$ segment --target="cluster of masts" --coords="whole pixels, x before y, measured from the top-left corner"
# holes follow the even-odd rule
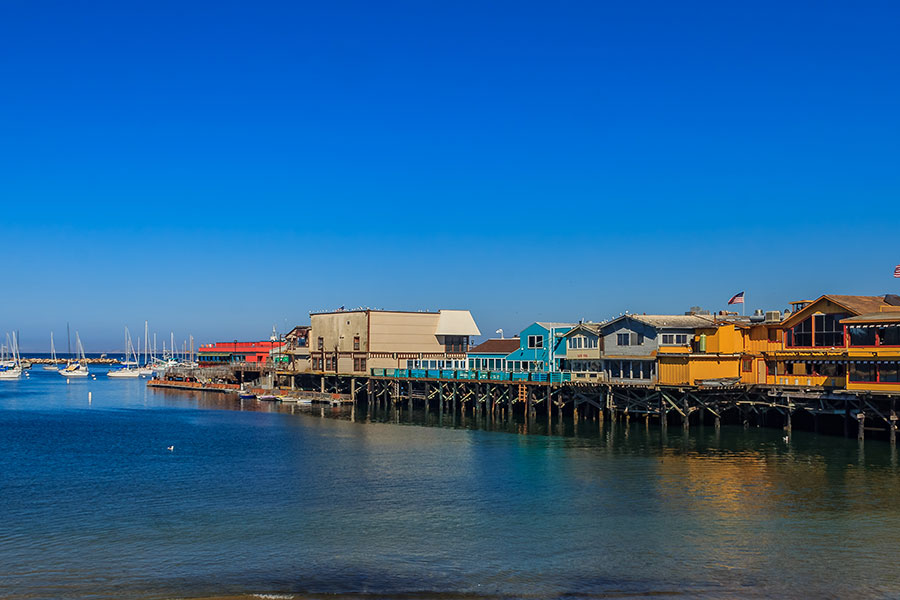
[[[125,348],[121,369],[110,369],[107,375],[114,378],[128,378],[147,377],[173,366],[198,366],[195,361],[193,336],[184,341],[181,351],[176,347],[174,332],[171,333],[169,347],[162,341],[162,352],[158,354],[156,334],[154,332],[152,346],[150,342],[149,326],[146,320],[143,338],[139,337],[136,346],[127,327],[124,334]],[[91,376],[84,350],[78,331],[75,332],[76,347],[74,355],[71,350],[71,338],[67,324],[68,357],[65,361],[65,366],[60,367],[61,359],[57,356],[53,331],[50,335],[51,358],[50,364],[42,366],[44,370],[55,371],[68,379]],[[6,335],[6,344],[0,346],[0,379],[18,379],[30,365],[22,361],[18,347],[18,336],[14,333]]]

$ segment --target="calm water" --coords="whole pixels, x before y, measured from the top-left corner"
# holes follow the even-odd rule
[[[797,432],[787,444],[778,430],[696,428],[686,436],[678,429],[589,425],[554,436],[475,429],[471,419],[463,426],[415,426],[425,415],[386,415],[401,424],[370,422],[357,412],[309,410],[195,394],[146,390],[144,381],[72,380],[34,368],[28,381],[0,382],[0,598],[154,598],[267,595],[315,597],[331,594],[377,598],[627,598],[655,597],[752,598],[773,597],[900,598],[900,572],[896,567],[900,517],[897,457],[886,442],[858,442]],[[522,431],[522,424],[493,426]]]

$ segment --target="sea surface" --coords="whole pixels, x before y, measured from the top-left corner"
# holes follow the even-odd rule
[[[69,381],[36,365],[28,378],[0,383],[0,597],[9,599],[318,598],[492,599],[519,598],[900,598],[900,482],[897,453],[887,442],[851,440],[796,431],[787,442],[777,429],[696,427],[687,432],[641,424],[553,423],[496,422],[403,412],[368,415],[362,410],[298,407],[205,394],[146,389],[144,380],[114,380],[93,366],[97,379]]]

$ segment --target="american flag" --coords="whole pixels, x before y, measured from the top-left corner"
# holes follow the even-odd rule
[[[897,265],[895,268],[894,273],[894,277],[896,278],[900,278],[900,265]]]
[[[734,304],[739,304],[737,303],[744,304],[744,292],[736,293],[728,302],[729,305]],[[900,266],[897,267],[900,268]]]

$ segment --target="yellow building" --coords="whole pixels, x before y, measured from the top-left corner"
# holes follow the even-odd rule
[[[847,376],[846,389],[851,390],[866,390],[886,392],[900,392],[900,311],[865,314],[840,320],[846,331],[847,349]]]
[[[414,312],[362,309],[358,310],[311,313],[311,327],[309,335],[310,371],[318,373],[365,374],[373,368],[408,368],[465,369],[470,336],[481,334],[468,310],[441,310],[437,312]]]
[[[767,360],[775,364],[776,374],[768,379],[768,383],[779,385],[836,388],[870,389],[875,388],[876,381],[858,381],[852,385],[847,384],[847,367],[864,369],[860,353],[867,358],[878,358],[865,345],[851,350],[845,321],[850,321],[850,325],[864,323],[850,320],[865,315],[882,315],[900,311],[900,299],[895,296],[872,296],[824,295],[814,301],[793,302],[797,310],[782,322],[783,336],[783,348],[765,352]],[[857,354],[857,360],[847,363],[853,354]]]

